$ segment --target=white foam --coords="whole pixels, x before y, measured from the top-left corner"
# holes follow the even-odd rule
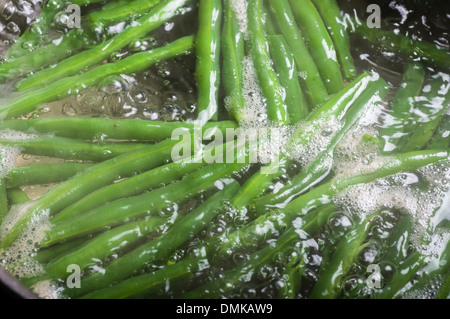
[[[248,26],[247,9],[248,5],[247,1],[243,0],[231,0],[231,5],[237,19],[240,31],[246,40],[248,39]]]
[[[44,270],[42,265],[35,261],[33,257],[37,250],[40,244],[45,238],[45,232],[50,228],[49,214],[45,212],[34,217],[26,228],[8,248],[0,251],[1,262],[2,266],[14,276],[21,278],[27,278],[42,274]],[[3,238],[9,232],[16,223],[28,210],[33,205],[33,201],[25,204],[13,205],[0,227],[0,234]]]
[[[62,299],[62,292],[63,288],[58,286],[55,284],[50,280],[44,280],[46,281],[41,281],[32,286],[31,288],[36,295],[43,299]]]

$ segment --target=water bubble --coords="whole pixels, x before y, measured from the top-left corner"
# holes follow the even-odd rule
[[[4,5],[2,10],[0,14],[3,19],[7,21],[7,20],[11,19],[14,14],[16,13],[17,9],[13,1],[9,1]]]
[[[10,34],[15,35],[19,35],[21,32],[20,27],[15,23],[11,21],[6,25],[6,29]]]

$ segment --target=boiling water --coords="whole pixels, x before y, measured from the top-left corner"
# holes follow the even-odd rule
[[[359,255],[343,285],[341,297],[368,298],[373,292],[363,285],[367,275],[365,269],[371,264],[384,264],[380,256],[381,246],[402,214],[410,214],[415,222],[411,250],[418,250],[426,255],[431,264],[437,260],[449,239],[449,229],[437,227],[450,218],[450,162],[427,166],[415,172],[407,172],[348,188],[331,199],[339,210],[317,234],[309,235],[292,245],[292,251],[275,255],[273,264],[256,269],[238,291],[222,295],[227,298],[275,298],[280,287],[286,284],[284,275],[287,265],[300,254],[304,264],[302,288],[295,298],[307,298],[322,272],[321,266],[338,240],[363,218],[375,211],[381,212],[366,240],[367,245]],[[195,57],[190,56],[159,63],[145,72],[128,76],[117,76],[107,79],[97,88],[89,89],[60,101],[45,104],[39,111],[31,113],[26,118],[61,116],[76,117],[136,118],[148,120],[179,121],[191,121],[195,119],[196,98],[195,71]],[[335,151],[331,174],[340,178],[375,171],[386,163],[386,158],[380,155],[378,145],[366,140],[362,136],[376,136],[393,95],[400,84],[405,60],[371,45],[356,37],[352,37],[352,52],[359,70],[370,69],[387,80],[392,90],[383,103],[374,103],[359,124],[348,132]],[[450,14],[421,5],[422,0],[406,4],[400,1],[386,1],[382,6],[383,27],[407,33],[413,38],[426,40],[449,49],[448,29]],[[339,129],[341,124],[336,118],[310,126],[300,122],[297,127],[284,130],[275,145],[267,145],[268,159],[287,148],[285,144],[296,130],[317,130],[306,147],[296,148],[290,155],[293,161],[274,181],[266,194],[275,193],[289,182],[300,169],[309,165]],[[44,272],[42,266],[33,259],[49,225],[48,215],[42,214],[15,244],[10,250],[0,252],[0,263],[18,278],[27,278]],[[240,212],[230,205],[225,205],[216,219],[193,240],[170,256],[169,261],[173,263],[201,249],[212,236],[224,239],[234,230],[239,228],[255,217],[252,208]],[[244,60],[244,93],[248,110],[244,127],[253,128],[270,127],[265,110],[265,102],[258,84],[252,60]],[[124,58],[134,51],[146,50],[173,38],[178,34],[188,34],[197,27],[188,21],[195,21],[196,10],[192,7],[181,20],[166,24],[147,39],[137,42],[130,48],[111,57],[110,61]],[[219,278],[228,270],[236,267],[249,258],[252,251],[236,251],[218,264],[213,264],[185,286],[162,292],[157,297],[171,297]],[[19,148],[1,147],[1,178],[11,167],[29,164],[54,162],[59,160],[22,155]],[[1,239],[31,204],[13,206],[0,231]],[[36,285],[34,291],[44,298],[58,298],[61,286],[46,280]],[[436,278],[420,291],[404,294],[404,298],[433,298],[443,278]],[[349,15],[357,14],[362,19],[366,13],[367,2],[349,0],[340,2],[342,9]],[[245,1],[232,0],[242,33],[248,38]],[[54,185],[40,185],[23,188],[32,200],[37,199]],[[202,202],[201,198],[186,204],[182,211],[175,206],[160,213],[164,215],[186,211]],[[17,33],[16,27],[9,25],[10,34],[4,36],[3,53]],[[33,138],[16,132],[1,131],[1,139]],[[2,85],[1,103],[14,96],[9,83]],[[222,95],[223,105],[221,117],[226,119],[229,100]],[[382,274],[387,282],[393,270],[385,267]],[[148,271],[164,267],[164,263],[149,264]],[[95,266],[89,271],[99,271],[108,261]],[[238,177],[244,182],[252,171]],[[436,71],[430,67],[426,70],[433,75]]]

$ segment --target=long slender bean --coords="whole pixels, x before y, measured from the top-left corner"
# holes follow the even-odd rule
[[[23,120],[10,120],[0,121],[0,130],[8,129],[25,132],[36,132],[44,134],[53,134],[56,136],[78,139],[93,140],[125,140],[148,141],[159,141],[170,138],[175,130],[185,130],[192,133],[195,130],[210,131],[219,130],[224,136],[227,129],[238,129],[237,123],[233,121],[223,121],[207,123],[201,128],[197,127],[191,123],[170,122],[141,120],[137,119],[120,119],[120,120],[101,118],[84,118],[50,117],[48,118],[42,118]]]
[[[132,1],[126,0],[121,1],[109,2],[99,10],[90,13],[89,17],[92,22],[105,21],[103,20],[112,21],[117,21],[119,22],[127,20],[130,16],[134,16],[144,14],[162,1],[163,0],[152,0],[148,1],[142,0],[136,0]]]
[[[387,239],[384,250],[385,251],[382,257],[382,260],[386,261],[396,266],[400,265],[403,260],[407,257],[410,241],[413,231],[413,222],[411,214],[406,214],[401,216],[397,222],[393,231]]]
[[[273,66],[268,48],[267,37],[264,26],[264,13],[262,0],[256,0],[248,3],[247,15],[249,31],[252,34],[248,43],[248,50],[253,58],[260,87],[266,100],[268,120],[283,124],[289,124],[290,120],[285,101],[285,90],[281,85]]]
[[[14,188],[31,185],[39,185],[57,183],[64,181],[72,177],[93,165],[90,163],[55,163],[53,164],[35,164],[14,168],[9,171],[6,182],[6,186],[9,188]]]
[[[427,146],[428,149],[444,149],[450,147],[450,116],[446,113],[442,118],[439,126],[436,130],[433,136]]]
[[[313,0],[314,5],[316,6],[326,26],[333,41],[337,56],[344,75],[347,80],[352,80],[357,76],[357,72],[351,50],[348,32],[344,24],[343,18],[336,0]]]
[[[178,141],[167,140],[154,145],[148,146],[147,148],[122,155],[95,165],[74,177],[60,184],[51,190],[34,203],[34,204],[19,220],[11,231],[3,237],[0,246],[3,248],[8,247],[25,228],[34,217],[40,216],[47,212],[50,216],[54,215],[72,203],[92,192],[111,183],[115,180],[129,176],[142,170],[147,170],[165,163],[171,159],[172,148]]]
[[[450,272],[449,272],[444,279],[439,290],[438,294],[436,295],[436,299],[450,299]]]
[[[334,299],[339,295],[340,289],[340,283],[343,277],[348,273],[361,249],[361,248],[365,246],[364,241],[365,241],[373,221],[376,214],[370,214],[344,236],[338,243],[333,253],[332,258],[325,271],[321,275],[318,281],[315,285],[309,297],[311,299]]]
[[[406,172],[413,171],[421,167],[434,163],[447,160],[450,151],[419,151],[415,152],[406,153],[386,158],[386,163],[373,172],[347,177],[335,178],[294,199],[282,208],[275,211],[264,214],[240,229],[228,235],[221,247],[221,251],[216,253],[219,255],[227,256],[227,251],[233,251],[239,247],[249,247],[262,240],[269,238],[280,229],[288,225],[297,217],[304,214],[320,205],[329,203],[333,196],[345,189],[354,185],[371,182],[377,179],[381,178],[401,172]]]
[[[0,145],[18,147],[22,150],[22,153],[38,156],[42,156],[58,158],[70,160],[83,160],[96,162],[100,162],[128,152],[145,148],[148,144],[130,143],[96,143],[86,142],[68,138],[52,137],[38,137],[24,140],[8,140],[0,139]]]
[[[113,283],[133,275],[147,264],[163,259],[187,242],[202,229],[211,222],[214,217],[221,211],[221,204],[225,201],[229,201],[239,188],[238,182],[232,182],[205,201],[205,202],[183,217],[176,223],[163,235],[141,246],[113,261],[105,270],[104,274],[98,273],[93,273],[83,279],[83,286],[79,289],[75,291],[68,289],[67,294],[71,297],[80,296],[92,291],[106,287]],[[116,293],[124,294],[136,293],[128,290],[116,290]],[[175,267],[168,266],[168,270]]]
[[[308,113],[308,106],[300,85],[297,68],[293,57],[284,36],[280,35],[273,36],[269,36],[269,48],[274,64],[280,80],[280,84],[285,88],[286,94],[286,103],[290,121],[293,124],[297,123],[305,118]]]
[[[58,245],[54,245],[50,247],[44,248],[39,249],[33,257],[33,259],[40,263],[44,265],[57,258],[84,244],[88,239],[81,237]]]
[[[227,106],[230,114],[238,123],[245,119],[245,103],[243,89],[243,67],[242,65],[245,54],[244,39],[239,27],[235,13],[233,9],[231,0],[223,0],[223,13],[222,41],[222,74],[224,90],[229,102]]]
[[[405,128],[408,126],[408,120],[414,112],[417,98],[422,90],[425,73],[423,66],[419,63],[412,62],[407,65],[400,85],[391,103],[391,107],[389,112],[385,117],[385,122],[380,129],[380,135],[382,143],[382,150],[385,155],[397,150],[396,149],[400,143],[401,146],[403,139],[407,138],[411,131]]]
[[[72,264],[77,264],[83,270],[90,266],[94,265],[99,261],[103,261],[114,253],[118,253],[139,239],[157,231],[163,227],[178,221],[178,217],[170,221],[162,217],[155,216],[125,224],[102,233],[76,248],[68,252],[49,262],[45,267],[45,276],[54,280],[60,279],[64,279],[68,276],[67,267]]]
[[[254,253],[245,261],[236,268],[224,272],[223,276],[217,280],[211,281],[196,289],[181,296],[183,298],[189,299],[194,298],[219,298],[228,292],[241,287],[241,285],[248,281],[249,276],[255,274],[257,269],[264,265],[273,263],[274,255],[279,252],[285,252],[295,246],[295,242],[301,241],[305,236],[305,234],[312,234],[325,224],[331,213],[333,213],[335,209],[328,209],[328,205],[310,213],[303,217],[301,221],[301,226],[290,226],[276,241],[274,245],[265,245],[265,247]]]
[[[123,181],[106,186],[84,197],[80,200],[67,207],[57,214],[52,220],[53,223],[58,223],[64,221],[84,212],[91,210],[111,201],[126,197],[138,195],[154,187],[160,186],[164,183],[169,183],[182,177],[187,174],[192,172],[206,165],[204,161],[198,163],[195,159],[190,157],[185,160],[178,162],[171,163],[131,177]]]
[[[291,0],[290,3],[296,19],[310,49],[311,54],[316,62],[318,68],[327,89],[330,94],[336,93],[344,87],[343,79],[340,69],[334,44],[317,10],[311,0]]]
[[[328,97],[328,93],[317,66],[310,53],[295,20],[288,0],[269,0],[270,7],[274,15],[275,19],[291,50],[300,73],[300,78],[303,83],[303,87],[307,95],[311,101],[311,106],[314,107],[323,103]]]
[[[67,58],[68,53],[73,54],[90,45],[94,45],[96,40],[91,29],[88,28],[84,29],[74,29],[65,34],[60,38],[46,45],[39,47],[27,54],[0,64],[0,82],[1,82],[30,74],[30,72],[34,72],[39,70],[63,59]]]
[[[424,99],[417,103],[417,107],[420,113],[419,119],[416,127],[409,138],[409,139],[402,148],[402,151],[410,151],[422,149],[429,141],[432,137],[445,113],[449,107],[450,99],[450,80],[447,74],[438,73],[432,78],[428,84],[430,88],[430,91],[423,91],[423,95]]]
[[[147,14],[128,27],[122,32],[118,34],[111,39],[98,45],[91,49],[83,51],[60,62],[53,68],[48,68],[34,74],[17,83],[16,88],[20,91],[22,91],[50,84],[61,78],[74,75],[85,70],[90,67],[98,64],[115,52],[121,49],[130,43],[133,39],[140,38],[161,25],[178,14],[180,8],[186,4],[189,0],[164,0],[154,8]]]
[[[6,190],[7,192],[7,197],[9,206],[26,203],[26,202],[30,201],[30,200],[26,194],[22,189],[18,188],[11,188]]]
[[[214,188],[218,180],[231,177],[246,168],[247,164],[214,164],[207,167],[202,168],[194,172],[177,182],[141,195],[117,200],[106,204],[96,209],[82,213],[72,218],[59,223],[53,224],[46,234],[46,239],[42,246],[47,246],[66,239],[98,231],[105,227],[119,225],[130,219],[152,215],[161,210],[174,204],[180,205],[193,198]]]
[[[272,207],[283,207],[295,197],[305,192],[329,175],[331,168],[333,153],[334,149],[349,130],[359,119],[368,103],[379,103],[386,94],[386,84],[384,80],[380,79],[374,82],[369,80],[366,75],[361,75],[350,84],[341,92],[335,95],[320,108],[308,116],[308,120],[321,119],[326,119],[330,116],[335,116],[343,121],[344,124],[330,142],[311,164],[297,175],[293,177],[292,181],[276,193],[267,195],[254,200],[256,210],[260,212]],[[301,143],[296,141],[293,146]],[[301,136],[298,140],[305,137]]]
[[[117,74],[127,74],[141,71],[162,60],[171,58],[188,53],[193,45],[194,39],[191,35],[177,40],[160,48],[144,52],[137,53],[127,58],[115,63],[104,64],[80,75],[65,78],[54,82],[42,88],[30,91],[3,105],[0,111],[0,119],[8,118],[26,114],[42,103],[51,102],[76,93],[82,90],[93,86],[97,84],[106,76]]]
[[[29,53],[29,47],[35,46],[39,44],[45,36],[46,32],[51,26],[53,22],[55,16],[58,11],[62,10],[64,4],[62,0],[50,0],[52,1],[43,2],[42,5],[40,14],[38,19],[34,22],[33,26],[25,31],[18,40],[8,50],[6,54],[6,58],[17,58],[25,55]]]
[[[198,94],[197,103],[197,116],[201,123],[205,123],[210,120],[217,121],[219,113],[219,100],[218,100],[220,81],[220,58],[221,34],[222,8],[221,0],[200,0],[198,18],[199,24],[197,33],[195,50],[196,54],[196,68],[195,73],[196,77]]]
[[[397,34],[391,31],[387,31],[377,28],[369,28],[363,21],[353,21],[354,30],[349,30],[357,35],[363,37],[378,47],[403,56],[416,61],[420,58],[420,62],[444,68],[447,72],[450,68],[450,53],[447,49],[430,42],[417,40],[401,34]]]
[[[0,177],[0,224],[1,224],[5,216],[8,214],[9,210],[8,205],[8,201],[6,185],[5,179]]]

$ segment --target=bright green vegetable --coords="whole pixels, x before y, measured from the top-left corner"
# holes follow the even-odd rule
[[[285,91],[281,84],[273,67],[272,62],[268,48],[267,37],[264,26],[264,13],[262,0],[256,0],[248,3],[247,17],[248,21],[248,26],[251,36],[248,42],[248,50],[252,56],[258,79],[261,90],[266,100],[266,105],[268,120],[285,125],[290,123],[289,115],[285,101]]]
[[[368,76],[363,74],[356,79],[339,93],[334,96],[322,106],[308,116],[307,120],[314,124],[318,119],[329,120],[334,116],[343,121],[343,125],[330,141],[329,145],[324,146],[324,151],[319,154],[314,161],[297,175],[293,177],[291,182],[280,189],[277,193],[264,196],[254,200],[256,210],[260,212],[272,207],[283,207],[295,197],[305,192],[322,180],[330,173],[331,167],[330,167],[334,149],[345,135],[355,124],[361,116],[365,107],[370,103],[378,103],[386,94],[386,82],[381,79],[373,81]],[[294,143],[294,147],[303,143],[307,145],[308,138],[304,132]]]
[[[165,234],[138,247],[134,250],[118,258],[107,267],[104,274],[98,273],[94,273],[84,278],[82,288],[75,290],[68,289],[65,291],[70,297],[83,295],[89,292],[106,287],[113,283],[131,276],[150,263],[157,261],[162,260],[178,248],[189,241],[196,234],[207,225],[211,222],[214,217],[221,211],[221,206],[224,201],[229,201],[239,188],[238,182],[233,182],[225,186],[223,190],[217,192],[202,204],[183,217],[168,230]],[[139,279],[140,285],[138,288],[128,287],[124,289],[107,289],[107,294],[113,293],[118,297],[126,297],[138,292],[138,289],[149,289],[149,283]],[[106,296],[102,290],[98,290],[98,294],[95,291],[91,297],[96,298],[103,298]],[[174,268],[168,265],[167,269]],[[126,281],[122,281],[121,285],[126,283]],[[165,277],[166,280],[173,277]]]
[[[226,293],[239,288],[249,280],[249,276],[254,276],[257,270],[264,265],[273,263],[274,255],[280,252],[284,253],[294,247],[296,242],[300,242],[305,238],[305,234],[312,234],[325,224],[330,215],[335,210],[325,209],[318,209],[301,218],[298,226],[290,226],[276,241],[273,245],[269,244],[260,250],[254,253],[245,261],[237,267],[233,269],[224,272],[222,277],[208,283],[192,291],[180,296],[187,299],[210,298],[220,298]]]
[[[423,97],[416,105],[419,113],[416,123],[417,124],[407,142],[401,147],[404,152],[422,149],[429,141],[438,127],[441,120],[448,108],[450,101],[450,85],[448,75],[441,73],[436,73],[424,88],[422,93]]]
[[[207,130],[211,131],[220,130],[224,137],[227,129],[235,129],[238,127],[236,122],[232,121],[223,121],[207,123],[201,128],[197,128],[193,123],[175,122],[151,121],[135,119],[126,119],[86,118],[50,117],[48,118],[42,118],[23,120],[10,120],[0,121],[0,129],[8,129],[25,132],[36,132],[44,134],[54,134],[55,136],[79,139],[104,141],[109,139],[116,140],[160,141],[171,138],[175,130],[182,130],[193,133],[195,129],[202,130],[202,134]]]
[[[335,248],[331,259],[325,271],[323,271],[318,281],[315,285],[309,297],[311,299],[332,299],[337,298],[340,292],[342,278],[349,272],[355,260],[362,248],[366,245],[365,241],[376,214],[370,214],[363,219],[338,242]]]
[[[197,33],[195,50],[196,54],[196,68],[195,72],[197,83],[198,96],[197,101],[197,116],[201,123],[205,123],[210,120],[217,121],[219,110],[219,103],[218,99],[221,73],[220,70],[220,59],[222,8],[221,0],[200,0],[198,18],[199,24]]]
[[[130,19],[130,17],[139,15],[147,13],[148,10],[152,9],[155,5],[159,4],[162,0],[122,0],[120,1],[109,2],[105,5],[99,10],[90,13],[89,15],[91,22],[105,21],[114,21],[121,22]]]
[[[142,170],[147,170],[165,163],[171,158],[171,152],[174,145],[176,145],[177,141],[167,140],[160,143],[146,147],[148,148],[128,153],[100,163],[86,170],[82,173],[53,188],[38,200],[34,204],[21,218],[15,225],[13,229],[6,235],[0,243],[0,247],[4,248],[9,246],[25,228],[34,217],[39,216],[45,212],[52,216],[74,202],[94,191],[118,179],[126,177]]]
[[[29,53],[29,50],[34,46],[38,45],[45,39],[47,32],[53,24],[55,15],[63,9],[64,1],[60,0],[49,0],[51,1],[42,2],[41,12],[39,18],[34,22],[32,27],[27,29],[21,36],[8,50],[6,56],[8,58],[12,58],[16,59]]]
[[[9,171],[6,182],[6,186],[9,188],[16,188],[21,186],[49,184],[62,182],[72,177],[93,165],[90,163],[73,163],[67,162],[69,163],[39,164],[35,164],[14,168]]]
[[[298,73],[296,65],[288,45],[286,41],[282,35],[269,36],[269,46],[271,55],[280,80],[280,84],[285,88],[287,109],[291,123],[294,124],[304,119],[309,112],[306,100],[303,94],[299,81]]]
[[[84,51],[68,58],[60,62],[53,68],[48,68],[36,73],[17,83],[16,88],[21,91],[54,83],[57,80],[65,77],[72,76],[102,62],[104,59],[109,58],[111,54],[123,48],[133,40],[144,36],[178,14],[180,8],[184,6],[189,0],[164,0],[154,8],[147,14],[128,27],[122,32],[110,39],[90,49]]]
[[[408,139],[413,129],[413,125],[408,123],[409,119],[413,116],[416,106],[416,100],[422,90],[425,74],[425,70],[421,64],[412,62],[407,65],[400,85],[391,103],[391,108],[389,112],[385,117],[385,122],[380,129],[380,135],[382,143],[382,150],[384,154],[388,154],[394,151],[402,144],[405,139]]]
[[[442,118],[440,123],[429,143],[427,144],[427,148],[430,149],[444,149],[450,147],[450,116],[446,113]]]
[[[141,194],[148,190],[166,183],[166,184],[179,179],[185,175],[194,171],[206,165],[204,161],[197,163],[194,158],[189,157],[185,160],[171,163],[155,168],[151,170],[131,177],[125,180],[104,187],[84,197],[78,201],[66,207],[51,220],[55,223],[61,222],[98,207],[108,202],[127,197]]]
[[[19,188],[10,188],[6,190],[7,194],[7,198],[9,206],[11,206],[17,204],[22,204],[27,202],[30,200],[26,194]]]
[[[228,100],[228,104],[229,114],[238,122],[245,120],[245,111],[246,107],[244,98],[243,87],[243,60],[245,55],[244,40],[243,35],[240,31],[236,16],[232,6],[232,0],[224,0],[223,3],[223,25],[221,37],[222,37],[222,59],[223,63],[222,68],[222,74],[224,90]]]
[[[288,44],[293,55],[303,84],[303,88],[311,101],[311,106],[314,107],[323,103],[329,96],[316,64],[310,54],[295,20],[288,0],[269,0],[270,8],[274,15],[274,19],[277,23]]]
[[[98,84],[101,80],[110,75],[131,73],[141,71],[162,60],[171,58],[188,53],[193,45],[194,39],[191,35],[177,40],[160,48],[144,52],[137,53],[127,58],[115,63],[104,64],[91,70],[79,75],[65,78],[54,82],[42,88],[27,92],[13,100],[7,103],[0,108],[0,118],[8,118],[26,114],[32,111],[36,107],[43,103],[54,101],[70,95],[76,94],[80,91]]]
[[[147,216],[153,216],[161,210],[174,204],[179,206],[184,203],[214,188],[219,180],[223,178],[229,178],[240,171],[244,170],[247,164],[212,164],[188,175],[180,181],[138,196],[115,200],[90,211],[82,212],[78,215],[64,221],[53,224],[47,234],[46,239],[42,246],[47,246],[67,239],[90,233],[98,232],[105,227],[120,225],[131,219]]]
[[[144,148],[149,145],[136,143],[93,143],[76,140],[68,138],[52,137],[38,137],[22,140],[4,140],[0,139],[0,145],[17,147],[21,148],[22,152],[23,153],[31,155],[42,156],[72,160],[81,160],[99,162],[112,158],[125,153]]]
[[[333,42],[317,10],[311,0],[291,0],[290,3],[296,20],[303,34],[310,49],[311,54],[315,61],[329,94],[335,94],[344,87],[343,79],[338,61],[336,50]]]
[[[352,55],[349,36],[345,26],[343,23],[343,18],[336,0],[312,0],[318,10],[327,28],[336,50],[338,60],[344,75],[347,80],[352,80],[357,76],[357,72]]]

